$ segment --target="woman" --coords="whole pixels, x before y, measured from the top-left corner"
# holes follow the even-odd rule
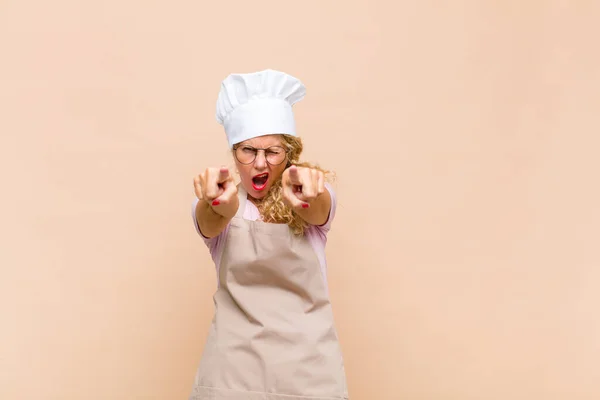
[[[223,81],[217,103],[217,119],[224,127],[240,179],[239,185],[235,184],[232,174],[227,168],[209,168],[193,180],[197,199],[193,205],[193,216],[197,230],[209,248],[217,270],[218,287],[214,296],[215,312],[190,399],[267,400],[348,399],[343,361],[328,295],[325,270],[325,251],[326,236],[335,213],[335,196],[330,185],[325,183],[325,171],[306,163],[298,163],[303,144],[296,134],[292,105],[305,96],[305,87],[299,80],[282,72],[266,70],[255,73],[230,75]]]

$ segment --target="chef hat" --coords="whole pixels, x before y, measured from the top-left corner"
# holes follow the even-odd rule
[[[230,147],[245,140],[255,137],[270,134],[286,134],[296,136],[295,122],[292,107],[297,102],[304,98],[306,91],[305,86],[296,78],[282,72],[267,69],[259,72],[244,74],[232,74],[223,80],[217,102],[216,119],[224,127]]]

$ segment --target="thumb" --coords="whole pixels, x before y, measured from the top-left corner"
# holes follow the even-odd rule
[[[284,199],[292,208],[296,209],[307,208],[308,204],[303,201],[298,197],[298,193],[295,193],[294,188],[288,185],[283,187],[283,195]]]

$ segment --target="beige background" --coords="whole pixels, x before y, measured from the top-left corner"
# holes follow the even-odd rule
[[[299,76],[308,86],[308,97],[296,107],[299,130],[306,141],[306,158],[336,171],[339,209],[328,247],[332,298],[346,360],[352,400],[600,399],[600,263],[599,114],[600,108],[599,1],[379,1],[227,2],[114,0],[90,2],[59,0],[52,2],[4,0],[0,4],[0,100],[1,164],[0,398],[4,400],[53,399],[187,399],[211,317],[215,274],[208,253],[191,225],[192,177],[206,166],[230,162],[223,131],[213,118],[219,83],[227,74],[275,67]]]

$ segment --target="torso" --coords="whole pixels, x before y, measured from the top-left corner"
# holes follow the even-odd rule
[[[327,267],[326,252],[327,236],[335,216],[337,205],[337,200],[334,189],[327,183],[325,188],[330,192],[331,198],[331,211],[327,222],[322,226],[309,226],[305,233],[306,237],[311,245],[319,261],[323,277],[327,288]],[[221,234],[213,238],[207,238],[202,235],[197,224],[195,214],[195,210],[198,200],[196,199],[192,205],[192,216],[197,232],[203,239],[209,250],[217,272],[217,276],[220,267],[223,251],[230,225],[227,225]],[[259,221],[262,219],[259,211],[256,205],[251,201],[246,201],[243,216],[243,218],[249,221]]]
[[[333,318],[332,309],[318,259],[307,237],[294,235],[286,224],[271,224],[245,218],[247,211],[242,191],[238,214],[231,220],[224,245],[219,272],[219,286],[214,296],[215,313],[190,400],[348,400],[344,364]]]

